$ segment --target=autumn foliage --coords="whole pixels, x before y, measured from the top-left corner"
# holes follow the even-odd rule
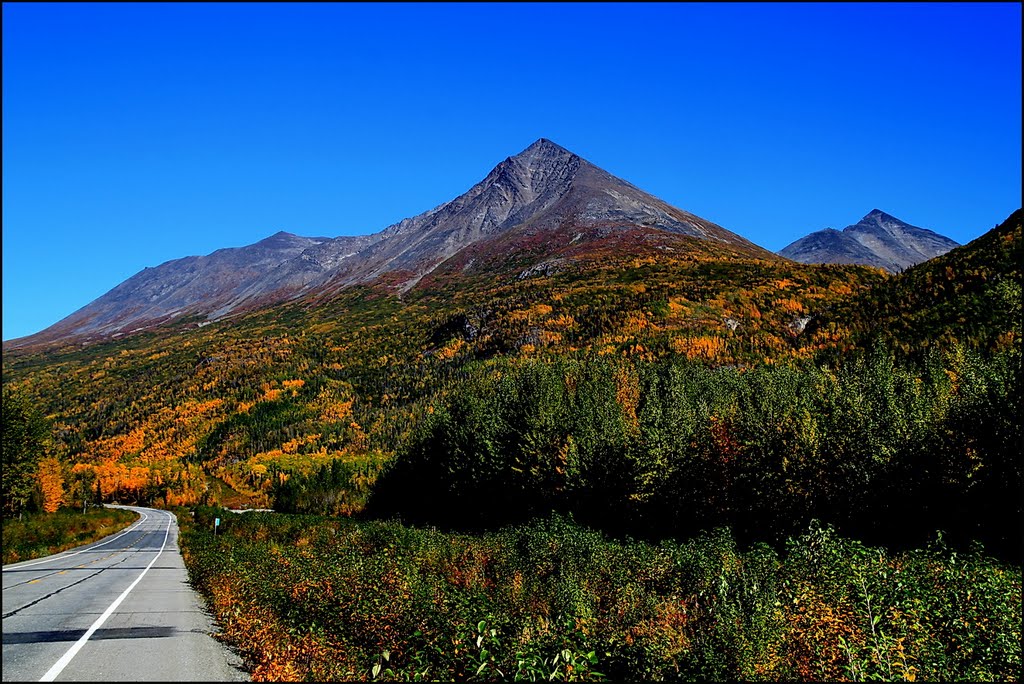
[[[38,477],[42,498],[42,509],[49,514],[58,510],[65,502],[64,481],[59,460],[55,457],[51,456],[40,460]]]

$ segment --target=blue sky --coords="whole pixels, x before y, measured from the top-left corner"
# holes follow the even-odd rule
[[[306,236],[370,233],[452,199],[539,137],[546,137],[655,195],[776,251],[814,229],[849,226],[875,207],[965,244],[1021,206],[1021,7],[1020,3],[480,4],[78,4],[3,3],[3,340],[34,333],[58,321],[141,270],[168,260],[253,243],[281,229]]]

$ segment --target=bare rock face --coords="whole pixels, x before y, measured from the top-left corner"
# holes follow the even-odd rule
[[[895,273],[945,253],[960,245],[954,241],[930,230],[910,225],[875,208],[856,224],[847,227],[840,231],[829,228],[812,233],[796,241],[779,251],[780,255],[801,263],[813,264],[826,263],[871,265]]]
[[[365,253],[361,264],[354,264],[344,281],[348,283],[368,281],[388,271],[403,270],[417,274],[406,284],[409,288],[421,277],[466,246],[501,232],[508,227],[520,224],[543,212],[564,196],[572,185],[573,178],[582,162],[581,158],[542,138],[518,155],[506,159],[463,195],[430,211],[385,228],[380,241]]]
[[[251,309],[385,278],[404,292],[447,260],[469,247],[490,246],[491,255],[506,248],[500,237],[519,230],[534,235],[571,228],[576,241],[584,235],[606,235],[639,229],[668,232],[737,247],[758,256],[776,258],[769,252],[715,224],[663,202],[543,137],[515,156],[505,159],[466,193],[423,214],[403,220],[373,235],[307,238],[282,232],[247,247],[219,250],[209,255],[174,260],[138,273],[87,306],[38,334],[5,343],[9,348],[69,339],[91,340],[121,335],[185,316],[200,316],[199,325]]]

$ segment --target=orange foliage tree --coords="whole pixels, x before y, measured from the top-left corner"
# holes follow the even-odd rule
[[[48,513],[56,512],[65,501],[65,495],[64,484],[60,462],[56,457],[50,456],[40,460],[38,472],[39,483],[42,494],[42,506],[44,511]]]

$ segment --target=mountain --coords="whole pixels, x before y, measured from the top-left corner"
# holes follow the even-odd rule
[[[489,241],[510,231],[552,233],[569,229],[582,230],[597,228],[620,231],[630,228],[647,228],[719,242],[747,250],[761,250],[747,240],[693,214],[677,209],[597,167],[547,139],[540,139],[519,154],[500,163],[483,180],[461,196],[431,211],[384,229],[382,239],[365,253],[361,262],[353,262],[351,271],[345,274],[345,282],[365,281],[388,271],[399,271],[408,276],[400,285],[407,290],[446,260],[472,244]]]
[[[814,232],[792,243],[778,252],[782,256],[804,264],[860,264],[874,266],[895,273],[942,254],[958,246],[956,242],[930,230],[910,225],[878,209],[874,209],[855,224],[848,226],[841,231],[829,228]]]
[[[777,259],[775,255],[718,225],[665,203],[542,137],[516,156],[507,158],[466,193],[423,214],[400,221],[371,236],[305,238],[282,232],[247,247],[219,250],[209,255],[176,259],[138,273],[88,305],[40,333],[4,343],[9,348],[69,340],[84,342],[119,336],[187,317],[199,324],[297,298],[323,296],[357,284],[379,283],[403,294],[444,263],[473,245],[473,254],[458,262],[456,273],[483,267],[499,271],[508,264],[547,267],[553,255],[569,261],[613,243],[621,250],[623,242],[672,250],[699,250],[704,248],[756,258]]]
[[[451,426],[421,453],[428,462],[456,439],[469,441],[461,461],[488,465],[517,448],[509,491],[534,492],[534,480],[574,497],[566,477],[595,477],[582,494],[600,508],[609,500],[646,502],[660,490],[650,487],[649,473],[671,473],[674,482],[709,482],[710,491],[744,491],[747,473],[774,472],[766,487],[776,490],[789,478],[784,461],[802,444],[809,450],[796,468],[812,480],[791,491],[814,492],[818,473],[841,472],[828,464],[864,457],[863,472],[877,472],[875,419],[896,407],[945,421],[945,396],[916,386],[881,366],[850,364],[849,383],[830,374],[884,337],[909,357],[928,346],[943,352],[962,342],[980,350],[1020,349],[1020,216],[983,238],[893,276],[877,268],[854,265],[807,265],[772,254],[699,217],[675,209],[544,140],[503,162],[462,197],[368,237],[307,239],[282,232],[255,245],[179,260],[144,272],[92,305],[94,332],[50,331],[57,345],[3,346],[3,385],[24,394],[53,425],[53,452],[62,455],[67,492],[90,491],[90,476],[106,500],[191,505],[204,502],[276,506],[282,479],[299,484],[329,464],[342,489],[305,499],[304,505],[348,514],[360,510],[378,480],[424,427]],[[983,414],[994,404],[982,390],[1004,376],[951,367],[952,374],[931,373]],[[960,456],[952,452],[941,424],[935,448],[969,466],[981,452],[968,429]],[[709,481],[705,450],[719,445],[731,469]],[[826,423],[808,423],[794,406],[806,390]],[[815,437],[845,430],[850,416],[872,420],[852,427],[844,446]],[[411,478],[427,497],[449,500],[450,490]],[[760,462],[731,457],[764,437]],[[845,476],[822,489],[842,502],[851,480]],[[578,438],[560,430],[575,423],[595,426]],[[810,499],[770,515],[815,510]],[[732,395],[755,411],[738,420]],[[660,445],[675,441],[680,449],[668,462]],[[659,437],[633,452],[635,434]],[[169,324],[130,334],[161,315]],[[908,393],[933,405],[895,401]],[[902,419],[886,423],[902,441]],[[504,510],[527,510],[535,504],[512,502]],[[673,501],[687,501],[688,493],[670,489]],[[861,410],[876,395],[880,412]],[[700,415],[704,426],[677,430]]]

